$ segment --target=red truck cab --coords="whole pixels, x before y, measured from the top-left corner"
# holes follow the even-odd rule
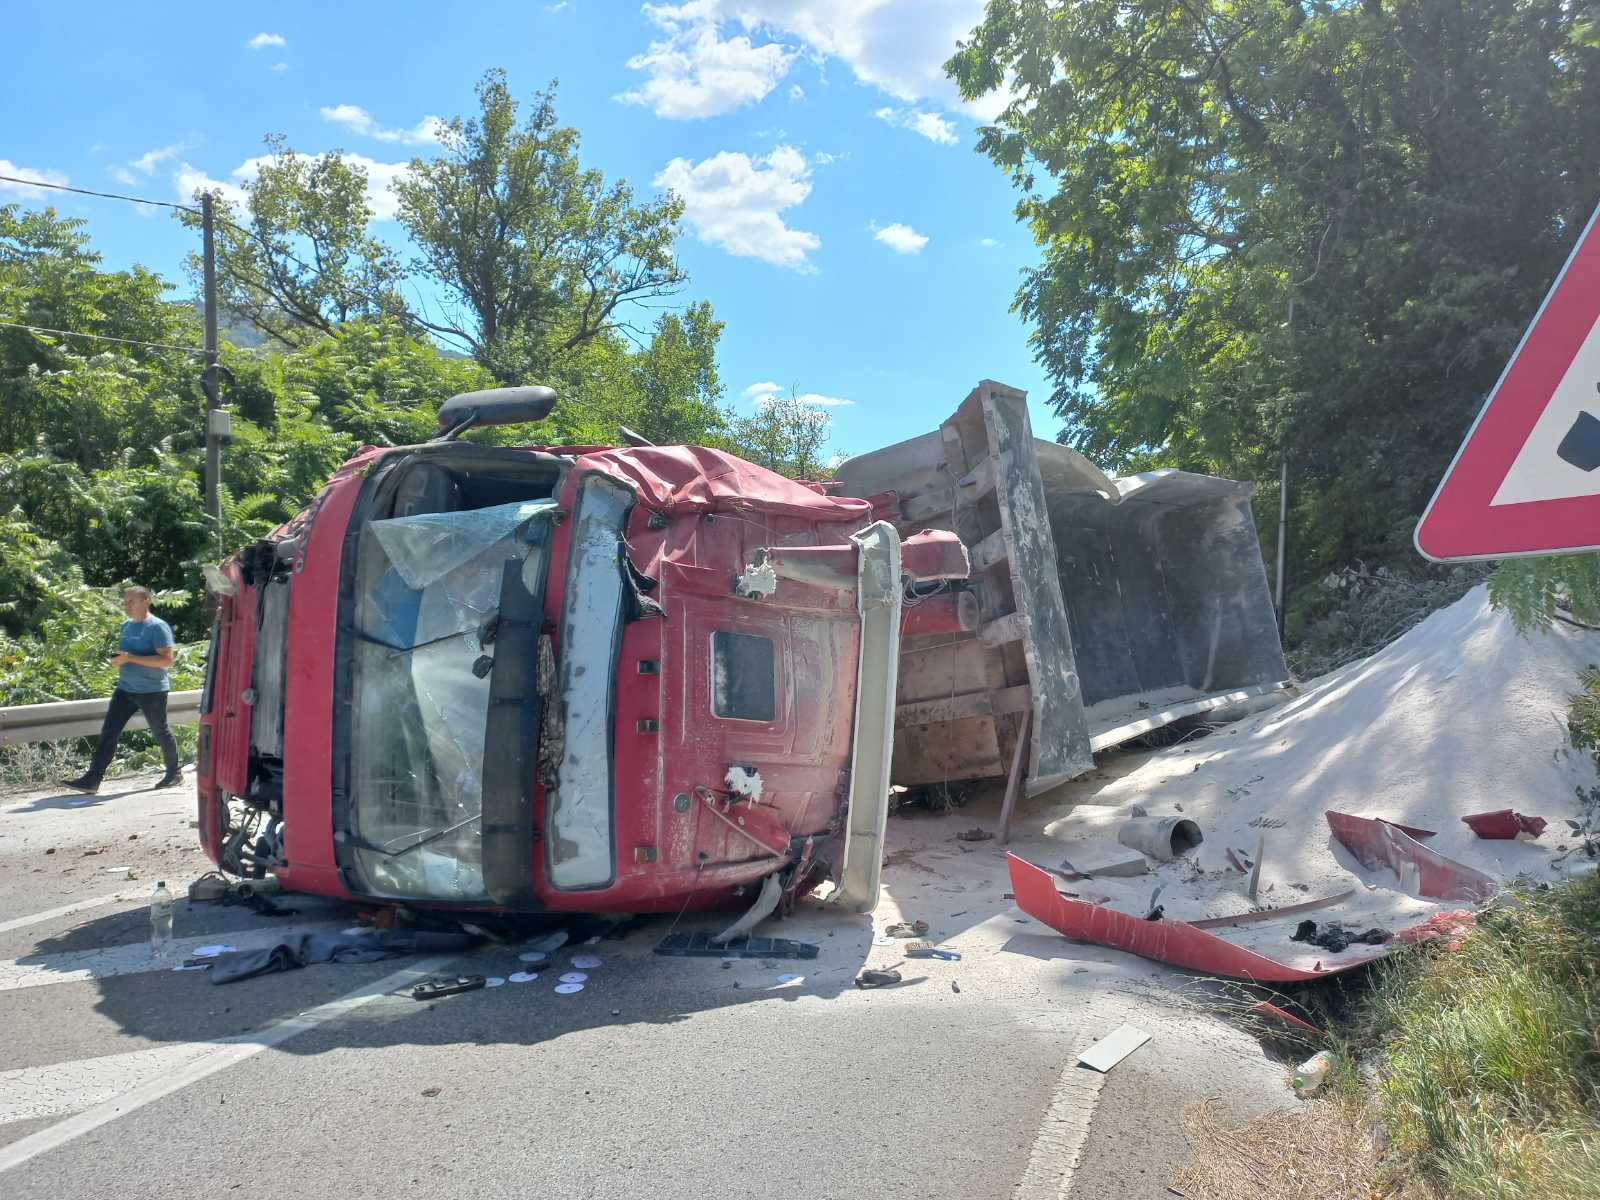
[[[423,446],[364,449],[340,470],[306,512],[229,560],[212,577],[219,605],[199,726],[200,839],[212,860],[235,873],[273,872],[288,889],[372,902],[509,911],[669,912],[790,898],[831,876],[844,903],[865,911],[875,903],[892,739],[902,589],[951,586],[967,572],[966,553],[952,533],[900,539],[866,500],[831,496],[715,449],[679,446],[500,448],[453,440],[467,425],[541,418],[555,398],[544,388],[456,396],[439,413],[447,436]]]

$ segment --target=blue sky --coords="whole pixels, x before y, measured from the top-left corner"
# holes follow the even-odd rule
[[[792,389],[827,404],[836,451],[861,452],[934,427],[985,376],[1028,390],[1037,434],[1052,437],[1060,424],[1043,403],[1049,389],[1009,303],[1034,247],[1012,216],[1015,194],[1003,174],[974,150],[977,127],[999,104],[962,105],[940,66],[981,14],[982,0],[699,0],[651,6],[620,0],[522,3],[192,7],[137,3],[37,6],[10,17],[15,39],[0,127],[0,172],[166,199],[184,199],[203,181],[238,186],[267,133],[283,133],[301,153],[341,149],[368,166],[375,209],[385,215],[385,184],[413,156],[435,151],[430,119],[473,112],[472,87],[487,67],[502,66],[521,97],[559,78],[558,115],[581,132],[583,162],[648,193],[670,185],[689,205],[679,254],[691,280],[680,300],[709,299],[726,326],[719,360],[730,398],[747,411],[763,391]],[[159,210],[50,192],[48,203],[87,220],[95,244],[115,268],[138,261],[176,279],[194,239]],[[0,202],[43,203],[42,193],[0,183]],[[404,233],[393,220],[378,219],[374,231],[398,243]]]

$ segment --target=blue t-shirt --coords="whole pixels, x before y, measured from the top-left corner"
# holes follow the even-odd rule
[[[141,621],[125,620],[121,628],[120,651],[141,656],[153,655],[161,648],[174,644],[174,635],[168,623],[152,615]],[[151,693],[171,690],[167,670],[133,663],[125,663],[120,667],[118,687],[123,691],[133,693]]]

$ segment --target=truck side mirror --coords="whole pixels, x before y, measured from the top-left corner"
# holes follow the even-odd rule
[[[437,418],[441,431],[440,440],[453,440],[468,429],[477,425],[501,425],[542,421],[549,415],[557,400],[557,391],[547,386],[528,386],[485,390],[459,394],[446,401],[438,410]]]

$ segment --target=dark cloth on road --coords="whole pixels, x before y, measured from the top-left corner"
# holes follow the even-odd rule
[[[401,956],[467,950],[481,940],[469,934],[403,930],[388,930],[372,935],[357,936],[304,934],[264,949],[233,951],[219,955],[211,960],[210,981],[214,986],[261,975],[290,970],[317,963],[368,963]]]

